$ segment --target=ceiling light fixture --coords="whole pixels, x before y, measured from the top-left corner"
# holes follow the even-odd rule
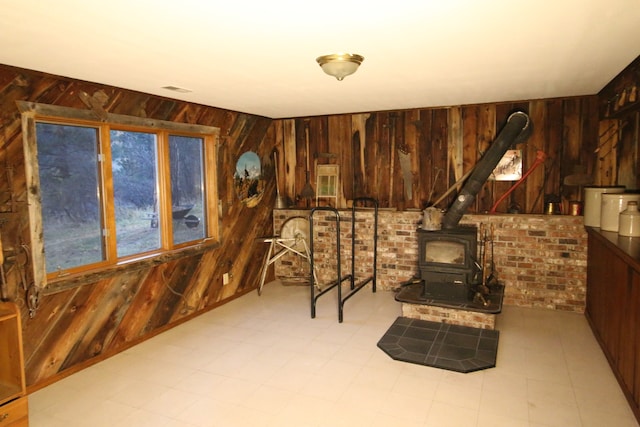
[[[168,85],[170,86],[165,86],[161,88],[164,89],[180,93],[188,93],[192,92],[192,90],[176,86]]]
[[[364,60],[363,56],[355,54],[341,53],[336,54],[331,54],[318,57],[316,60],[326,74],[333,76],[339,81],[342,81],[345,77],[354,73]]]

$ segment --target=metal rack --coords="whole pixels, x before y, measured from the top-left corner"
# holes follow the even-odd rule
[[[354,199],[351,210],[351,273],[343,276],[342,271],[342,260],[340,238],[340,214],[336,209],[329,207],[317,207],[311,210],[309,217],[310,257],[311,271],[315,273],[314,244],[314,236],[313,227],[315,213],[324,212],[332,215],[335,219],[336,227],[335,249],[336,257],[336,278],[329,283],[316,293],[317,280],[314,274],[310,274],[310,291],[311,317],[316,318],[316,305],[319,298],[337,287],[338,299],[338,321],[342,323],[345,302],[368,284],[372,283],[372,292],[376,292],[377,249],[378,209],[378,201],[372,198],[363,197]],[[364,207],[359,205],[368,203],[373,205],[374,213],[373,252],[373,263],[371,275],[358,280],[355,273],[356,249],[356,213],[359,207]],[[343,297],[342,283],[346,281],[350,284],[347,294]]]

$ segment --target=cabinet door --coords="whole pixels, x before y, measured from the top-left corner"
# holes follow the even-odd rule
[[[17,427],[28,426],[28,404],[26,396],[8,403],[4,405],[0,406],[0,425],[8,427]]]
[[[607,277],[612,273],[607,267],[609,260],[612,256],[610,251],[606,249],[600,240],[589,233],[588,244],[587,283],[586,311],[599,338],[601,338],[602,332],[604,328],[604,323],[606,315],[605,304],[605,292],[608,280]]]
[[[620,306],[621,320],[619,343],[619,351],[618,368],[622,378],[628,390],[633,392],[635,388],[635,373],[637,361],[636,362],[638,329],[638,308],[640,293],[640,275],[631,269],[626,285],[626,292]]]
[[[611,357],[612,363],[619,367],[620,359],[622,348],[622,339],[623,307],[628,304],[627,297],[629,282],[629,267],[622,259],[616,256],[608,256],[610,274],[607,281],[603,283],[604,287],[602,296],[603,300],[602,313],[603,318],[601,335],[603,342]]]
[[[634,328],[633,335],[630,340],[633,347],[633,354],[631,354],[633,362],[633,367],[632,384],[628,387],[633,393],[634,402],[636,403],[636,414],[640,413],[640,272],[634,271],[631,283],[632,288],[629,300],[630,311]]]

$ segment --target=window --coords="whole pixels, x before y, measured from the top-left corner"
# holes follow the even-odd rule
[[[25,141],[28,180],[35,181],[35,186],[28,182],[29,188],[38,188],[40,199],[30,199],[30,217],[32,224],[39,219],[42,225],[42,251],[31,251],[46,254],[39,263],[43,280],[128,262],[183,248],[192,247],[217,238],[217,198],[215,172],[215,147],[218,129],[214,128],[111,115],[103,123],[86,119],[87,111],[25,103],[21,108],[24,126],[33,128],[34,140]],[[38,114],[40,110],[53,111],[58,114]]]

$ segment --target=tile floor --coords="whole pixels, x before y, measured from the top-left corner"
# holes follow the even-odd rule
[[[638,426],[583,315],[506,306],[496,322],[501,334],[496,368],[465,374],[394,361],[375,345],[401,311],[392,294],[364,289],[346,303],[344,323],[338,324],[334,295],[330,293],[319,299],[317,318],[310,319],[307,287],[266,284],[262,296],[252,293],[30,395],[30,427],[144,427],[213,427],[402,426],[411,427],[484,426],[633,427]]]

